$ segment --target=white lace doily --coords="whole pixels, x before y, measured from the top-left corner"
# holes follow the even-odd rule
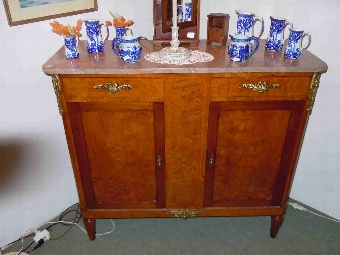
[[[154,62],[162,64],[167,64],[182,65],[198,63],[209,62],[213,60],[214,58],[211,54],[204,52],[199,51],[197,50],[193,50],[195,51],[191,51],[191,55],[189,59],[179,61],[171,60],[165,60],[160,58],[158,52],[154,52],[146,55],[144,57],[145,59],[151,62]]]

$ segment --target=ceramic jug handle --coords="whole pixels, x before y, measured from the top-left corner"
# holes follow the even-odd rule
[[[107,40],[109,36],[109,29],[107,24],[101,23],[100,26],[100,33],[103,33],[101,31],[101,27],[104,26],[106,27],[106,36],[104,40],[103,38],[103,41]]]
[[[75,36],[76,38],[76,46],[78,49],[79,41],[79,36]]]
[[[262,33],[263,35],[264,29],[264,22],[263,18],[255,16],[254,18],[254,22],[257,20],[261,22],[261,29],[257,36],[257,37],[261,37]]]
[[[311,36],[309,32],[307,32],[303,34],[302,39],[302,41],[304,37],[307,36],[308,38],[308,40],[307,45],[306,43],[303,47],[302,45],[302,49],[304,49],[308,48],[311,42]]]
[[[254,41],[256,45],[254,49],[250,52],[249,57],[253,55],[257,50],[259,46],[259,41],[257,37],[253,36],[248,38],[251,40],[255,40]]]
[[[121,40],[120,38],[114,38],[112,41],[112,47],[111,45],[112,49],[117,56],[120,57],[120,54],[116,51],[115,47],[115,43],[118,42],[119,42],[120,44]]]
[[[293,28],[293,23],[289,21],[286,21],[285,24],[284,30],[289,24],[290,28]],[[289,38],[289,32],[287,36],[283,38],[283,44],[285,41],[286,40]]]
[[[125,33],[125,35],[129,36],[127,35],[127,31],[130,31],[130,36],[133,36],[133,33],[131,29],[130,28],[126,28]]]

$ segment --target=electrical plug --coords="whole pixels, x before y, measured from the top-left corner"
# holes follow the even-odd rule
[[[42,238],[43,242],[44,242],[50,239],[50,234],[46,229],[42,231],[37,231],[35,237],[33,239],[37,244]]]
[[[37,231],[34,238],[33,239],[36,244],[36,245],[32,251],[37,249],[44,244],[45,241],[49,240],[50,236],[50,234],[46,229],[42,231]]]

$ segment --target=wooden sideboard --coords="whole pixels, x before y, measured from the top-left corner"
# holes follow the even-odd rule
[[[226,47],[210,46],[202,39],[197,49],[214,55],[212,62],[180,66],[152,63],[142,58],[137,64],[126,64],[110,50],[110,42],[106,43],[104,53],[92,55],[87,53],[84,40],[80,42],[80,59],[66,60],[63,47],[43,65],[43,71],[51,76],[59,108],[63,121],[85,225],[90,239],[95,240],[95,221],[100,218],[179,217],[183,218],[213,216],[271,216],[270,236],[275,237],[283,221],[292,182],[308,118],[312,110],[321,74],[327,71],[327,65],[308,51],[304,51],[299,61],[285,59],[282,52],[271,52],[264,49],[264,40],[259,49],[246,63],[234,63],[229,59]],[[154,51],[152,44],[142,40],[143,56]]]

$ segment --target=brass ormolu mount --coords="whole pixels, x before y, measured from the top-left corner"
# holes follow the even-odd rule
[[[319,73],[314,73],[311,83],[310,88],[311,89],[311,93],[309,105],[307,109],[310,115],[312,112],[312,110],[315,102],[317,90],[318,90],[320,81],[321,74]]]
[[[132,89],[132,86],[130,85],[120,85],[115,82],[113,83],[110,82],[106,84],[101,84],[94,86],[94,89],[98,89],[105,90],[113,94],[114,94],[121,91],[125,89],[126,90]]]
[[[269,89],[278,88],[279,88],[279,85],[277,84],[268,84],[265,82],[257,82],[254,84],[243,84],[240,88],[248,89],[252,89],[261,93],[267,92]]]
[[[203,212],[201,211],[185,210],[181,210],[177,211],[173,211],[167,212],[170,214],[174,217],[185,219],[193,217],[195,217],[199,214]]]

